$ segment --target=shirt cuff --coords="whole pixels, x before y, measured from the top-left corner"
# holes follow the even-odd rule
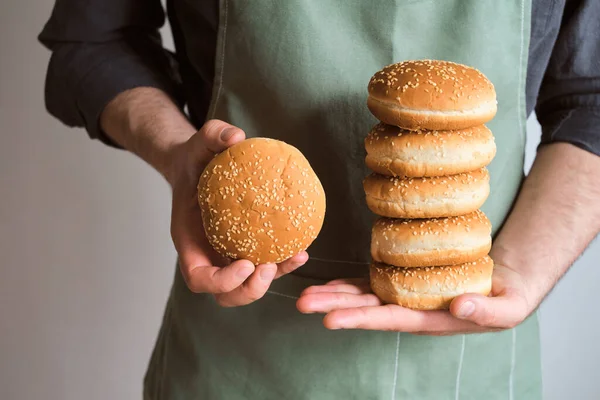
[[[138,87],[152,87],[162,90],[172,97],[173,101],[181,107],[183,106],[180,81],[177,73],[176,63],[173,56],[154,40],[131,38],[131,40],[116,41],[98,44],[67,44],[52,55],[55,59],[49,75],[46,90],[47,102],[61,120],[71,126],[84,126],[90,138],[97,139],[111,147],[122,148],[104,133],[100,126],[100,116],[106,105],[120,93]]]
[[[561,142],[569,143],[594,154],[600,156],[600,108],[573,108],[573,109],[557,111],[540,119],[540,123],[542,126],[542,136],[540,145]]]

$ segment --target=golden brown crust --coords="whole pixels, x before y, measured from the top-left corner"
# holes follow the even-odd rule
[[[479,71],[475,68],[449,61],[431,60],[410,60],[389,65],[374,74],[369,83],[369,95],[376,99],[394,101],[402,107],[419,110],[440,111],[457,111],[478,108],[483,102],[496,102],[496,92],[492,83]]]
[[[449,61],[433,60],[409,60],[386,66],[371,78],[368,88],[369,94],[377,98],[387,100],[396,100],[402,106],[415,109],[451,111],[476,108],[483,102],[497,100],[493,84],[479,71],[475,68]]]
[[[474,261],[487,255],[491,247],[491,223],[482,211],[478,210],[472,213],[462,216],[434,219],[421,219],[405,220],[386,218],[380,218],[374,223],[372,231],[371,252],[374,261],[400,267],[415,267],[438,266],[461,264]]]
[[[388,65],[373,75],[368,86],[368,107],[375,117],[385,123],[409,129],[432,129],[436,130],[459,129],[484,123],[492,119],[496,112],[496,93],[493,84],[477,69],[450,61],[428,60],[410,60]]]
[[[221,255],[234,259],[247,259],[256,264],[283,261],[306,249],[316,238],[322,227],[325,211],[325,195],[322,185],[306,159],[296,148],[280,141],[262,138],[256,138],[243,141],[215,156],[205,169],[199,180],[198,189],[198,201],[201,208],[204,227],[209,242]]]
[[[457,296],[467,293],[478,293],[487,296],[491,290],[491,282],[494,263],[488,255],[476,261],[453,266],[414,268],[408,268],[396,267],[378,263],[372,263],[370,269],[370,282],[373,292],[385,303],[398,305],[417,310],[433,310],[448,309],[451,302]]]
[[[408,219],[417,218],[431,218],[463,215],[473,212],[481,207],[489,195],[489,174],[486,168],[471,172],[443,177],[423,178],[405,178],[389,177],[378,174],[370,174],[363,182],[367,205],[371,211],[378,215],[387,217]]]
[[[385,124],[379,123],[372,128],[365,141],[367,167],[379,174],[390,176],[409,177],[430,177],[454,175],[480,169],[488,165],[496,155],[496,147],[494,137],[489,129],[483,125],[452,131],[411,131]]]

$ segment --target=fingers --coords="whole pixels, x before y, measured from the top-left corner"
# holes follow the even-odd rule
[[[467,294],[458,297],[451,303],[450,312],[444,311],[419,311],[407,309],[396,305],[388,305],[376,307],[371,306],[356,308],[345,308],[343,302],[339,308],[329,312],[324,319],[325,326],[330,329],[361,329],[408,332],[422,334],[448,334],[486,332],[512,328],[518,325],[526,316],[526,302],[516,295],[509,295],[505,294],[497,297],[487,297],[475,294]]]
[[[364,278],[353,278],[349,279],[339,279],[330,281],[325,284],[330,286],[343,284],[358,285],[369,285],[369,283],[368,279]]]
[[[365,279],[340,279],[326,283],[325,285],[317,285],[306,288],[301,294],[300,298],[297,303],[298,310],[303,313],[328,312],[337,309],[342,309],[356,307],[371,306],[380,305],[381,303],[377,297],[371,293],[368,281]]]
[[[451,304],[450,311],[455,317],[463,320],[472,322],[480,326],[495,328],[508,329],[516,326],[521,323],[528,314],[526,300],[515,294],[506,294],[495,297],[490,297],[474,294],[467,294],[457,297]]]
[[[277,272],[275,276],[275,279],[292,272],[303,265],[307,262],[309,257],[307,252],[303,251],[295,256],[277,265]]]
[[[365,281],[355,280],[338,280],[330,282],[326,285],[306,288],[297,304],[301,312],[322,312],[327,313],[324,319],[324,325],[330,329],[361,329],[406,332],[421,335],[450,335],[464,333],[494,332],[515,327],[525,319],[532,310],[519,285],[514,284],[519,280],[507,279],[505,275],[499,275],[500,270],[494,277],[492,296],[488,297],[477,294],[466,294],[456,297],[451,304],[449,311],[423,311],[413,310],[390,304],[381,306],[368,304],[370,300],[366,297],[370,290]]]
[[[366,294],[370,292],[368,285],[362,285],[340,284],[338,285],[331,285],[311,286],[307,288],[302,292],[302,296],[310,294],[323,294],[340,292],[353,294],[357,295]]]
[[[207,256],[203,244],[192,242],[178,249],[180,256],[180,267],[185,281],[190,290],[196,293],[214,293],[219,304],[225,307],[241,306],[249,304],[263,297],[277,274],[288,273],[305,263],[309,256],[305,251],[279,265],[271,264],[263,264],[256,267],[248,260],[238,260],[225,267],[212,266],[210,258]]]
[[[324,317],[324,325],[329,329],[359,329],[406,332],[414,333],[437,332],[460,332],[483,331],[484,329],[468,321],[456,319],[448,311],[417,311],[408,309],[395,305],[387,305],[383,306],[375,306],[337,310],[331,312]]]
[[[372,293],[368,279],[362,278],[358,278],[354,279],[340,279],[328,282],[324,285],[317,285],[306,288],[302,293],[302,295],[309,294],[342,292],[360,295],[361,294],[365,294]]]
[[[217,294],[216,299],[220,305],[226,307],[241,306],[249,304],[263,297],[269,288],[273,280],[296,269],[305,264],[308,259],[308,253],[302,252],[297,255],[277,265],[273,264],[264,264],[257,266],[254,272],[242,285],[227,293]]]
[[[368,306],[374,306],[382,304],[376,296],[371,293],[368,281],[364,279],[341,279],[330,282],[325,285],[317,285],[306,288],[301,294],[300,298],[297,303],[298,310],[303,313],[328,312],[339,309]]]
[[[297,302],[296,306],[299,311],[303,313],[314,313],[318,312],[325,313],[335,310],[340,310],[350,308],[364,307],[381,305],[380,300],[373,294],[357,294],[342,292],[329,292],[325,293],[303,294]]]
[[[256,269],[252,275],[240,286],[227,293],[219,294],[215,296],[219,304],[224,307],[230,307],[247,305],[263,297],[273,280],[277,271],[277,266],[274,264],[263,264],[256,267]]]
[[[254,266],[250,261],[244,260],[239,260],[225,267],[205,266],[191,266],[184,262],[181,266],[182,274],[187,285],[192,292],[199,293],[225,293],[230,292],[242,285],[255,270]]]

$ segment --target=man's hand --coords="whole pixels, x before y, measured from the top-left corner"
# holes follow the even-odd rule
[[[569,144],[557,143],[541,148],[511,214],[495,240],[490,256],[495,262],[491,297],[467,294],[456,297],[447,311],[414,311],[393,305],[382,305],[378,298],[372,294],[366,281],[334,281],[326,285],[307,288],[296,303],[300,312],[327,312],[324,322],[328,328],[353,328],[400,331],[434,335],[492,331],[514,327],[530,315],[600,230],[600,185],[596,182],[600,172],[600,157]]]
[[[336,280],[325,285],[309,287],[302,294],[297,303],[298,310],[305,313],[326,313],[324,324],[328,329],[360,329],[407,332],[418,334],[437,335],[449,335],[463,333],[477,333],[511,328],[522,322],[538,305],[529,303],[524,280],[520,274],[509,268],[501,265],[496,265],[493,277],[492,294],[488,297],[476,294],[465,294],[454,299],[448,311],[415,311],[395,305],[385,305],[370,291],[368,280]]]
[[[100,121],[102,129],[115,142],[144,160],[156,169],[171,185],[173,192],[171,231],[174,244],[178,253],[181,272],[190,290],[199,293],[212,293],[222,306],[238,306],[248,304],[262,297],[273,280],[300,267],[307,261],[308,255],[303,252],[278,265],[268,264],[255,266],[248,260],[239,260],[231,263],[217,254],[206,239],[197,198],[197,184],[203,169],[215,154],[246,138],[244,132],[238,128],[218,120],[209,121],[197,132],[184,115],[164,92],[153,88],[135,88],[119,94],[104,108]]]
[[[171,170],[168,175],[173,191],[173,199],[171,229],[172,238],[178,253],[181,272],[190,290],[197,293],[213,293],[221,306],[239,306],[248,304],[260,298],[265,294],[273,280],[298,268],[308,260],[308,254],[303,252],[280,264],[264,264],[256,266],[248,260],[238,260],[231,263],[213,250],[205,235],[197,198],[197,186],[199,178],[204,168],[214,155],[245,139],[245,133],[240,129],[221,121],[211,120],[186,142],[179,146],[175,151]]]

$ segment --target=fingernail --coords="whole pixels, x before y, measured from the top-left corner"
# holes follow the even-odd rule
[[[330,330],[340,330],[345,329],[345,327],[343,323],[338,322],[338,323],[333,325],[329,324],[328,324],[327,328]]]
[[[253,268],[249,267],[243,267],[245,268],[241,268],[237,273],[237,276],[240,278],[245,279],[252,274],[253,270]]]
[[[272,279],[274,275],[274,268],[272,267],[265,267],[261,270],[260,275],[261,279],[265,281],[267,281],[272,280]]]
[[[222,141],[226,141],[230,139],[234,134],[236,130],[234,129],[236,128],[227,128],[221,132],[220,138]]]
[[[473,302],[469,301],[467,301],[460,307],[457,313],[457,317],[462,318],[466,318],[470,316],[474,311],[475,310],[475,306]]]

